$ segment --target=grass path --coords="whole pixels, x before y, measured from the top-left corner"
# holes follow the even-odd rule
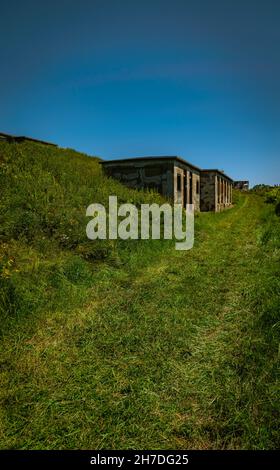
[[[28,319],[14,331],[6,334],[4,341],[4,362],[11,365],[2,372],[2,399],[6,410],[3,414],[2,448],[200,448],[248,448],[262,445],[262,427],[255,424],[261,404],[254,395],[254,381],[247,369],[243,348],[250,334],[254,312],[245,305],[244,296],[262,269],[260,253],[256,233],[263,208],[260,199],[245,196],[241,205],[222,214],[202,214],[198,216],[195,247],[190,252],[178,252],[172,247],[144,268],[137,269],[137,263],[119,268],[105,268],[98,273],[89,299],[83,310],[68,312],[49,312],[32,320]]]

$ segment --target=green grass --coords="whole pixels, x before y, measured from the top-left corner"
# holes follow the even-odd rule
[[[97,160],[69,150],[55,149],[36,144],[0,144],[1,186],[3,190],[0,209],[1,245],[1,364],[1,420],[0,447],[22,449],[150,448],[155,449],[269,449],[279,447],[279,410],[277,372],[279,353],[279,272],[280,224],[273,207],[256,194],[235,194],[235,208],[219,214],[197,214],[195,224],[195,247],[187,252],[176,251],[172,241],[89,242],[85,236],[85,208],[92,202],[107,203],[108,194],[117,194],[121,202],[131,201],[137,204],[161,200],[158,195],[130,190],[102,176]]]

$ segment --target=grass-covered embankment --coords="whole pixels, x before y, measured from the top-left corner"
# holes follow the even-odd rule
[[[200,214],[196,217],[194,249],[187,252],[176,252],[172,241],[89,242],[85,237],[85,208],[92,202],[106,203],[109,194],[117,194],[121,202],[131,201],[137,203],[160,200],[159,196],[129,190],[101,175],[96,161],[71,151],[48,148],[33,144],[2,146],[0,156],[4,192],[1,202],[1,273],[2,331],[1,376],[2,426],[0,439],[2,448],[270,448],[278,446],[279,413],[277,379],[279,328],[279,219],[259,195],[240,195],[235,208],[220,214]]]

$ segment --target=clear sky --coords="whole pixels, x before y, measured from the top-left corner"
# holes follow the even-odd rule
[[[107,159],[146,155],[179,155],[204,168],[218,167],[235,179],[249,179],[251,184],[262,183],[274,184],[280,181],[280,0],[114,0],[19,0],[1,1],[0,17],[0,131],[15,134],[22,134],[50,141]]]

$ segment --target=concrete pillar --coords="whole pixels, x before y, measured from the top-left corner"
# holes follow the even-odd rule
[[[187,202],[189,205],[190,201],[190,174],[189,170],[187,170],[186,175],[187,193],[186,191]]]
[[[228,181],[226,181],[226,204],[228,205],[229,202],[228,191],[229,188]]]
[[[218,179],[216,174],[214,177],[214,203],[215,211],[217,211],[218,195]]]

